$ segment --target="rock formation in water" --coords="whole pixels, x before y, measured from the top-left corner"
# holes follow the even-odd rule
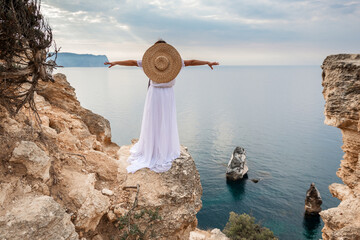
[[[306,193],[305,204],[305,214],[319,214],[320,210],[321,212],[321,207],[322,201],[320,193],[317,188],[316,188],[314,183],[311,183],[310,187],[307,191]]]
[[[227,167],[226,176],[227,180],[235,181],[243,178],[246,173],[248,172],[248,168],[246,164],[246,153],[244,148],[240,147],[236,147],[231,157]]]
[[[341,178],[344,184],[333,183],[329,187],[331,194],[341,200],[341,202],[338,207],[325,210],[320,213],[325,225],[322,230],[323,234],[323,239],[360,239],[360,123],[359,119],[360,111],[360,54],[342,54],[329,56],[325,59],[322,67],[323,71],[322,76],[323,94],[326,102],[325,107],[325,123],[331,126],[340,128],[343,136],[343,144],[342,148],[345,153],[336,176]]]
[[[41,129],[35,124],[34,115],[25,110],[12,118],[0,104],[0,239],[91,239],[120,239],[121,232],[118,227],[118,218],[124,216],[133,205],[137,193],[133,187],[139,184],[138,209],[145,208],[154,212],[158,209],[161,220],[154,222],[152,228],[156,230],[156,239],[188,239],[191,231],[197,227],[196,214],[202,206],[201,198],[202,192],[199,175],[192,158],[185,148],[181,147],[181,156],[175,160],[170,171],[161,174],[152,172],[147,169],[140,170],[134,174],[128,174],[126,169],[130,146],[119,146],[111,141],[110,124],[105,118],[81,107],[75,96],[75,92],[62,74],[55,74],[55,83],[40,83],[35,99],[41,123]],[[148,225],[146,221],[140,219],[138,225],[141,230]]]

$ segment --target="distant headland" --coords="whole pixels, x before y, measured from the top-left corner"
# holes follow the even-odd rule
[[[107,56],[105,55],[82,54],[80,54],[66,52],[59,52],[57,55],[57,62],[56,60],[57,65],[65,67],[105,67],[104,62],[107,62],[108,60]]]

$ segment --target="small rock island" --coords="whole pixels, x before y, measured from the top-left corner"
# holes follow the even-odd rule
[[[237,146],[239,147],[236,147],[231,157],[227,167],[226,176],[227,180],[234,181],[240,180],[241,179],[247,174],[248,170],[248,168],[246,164],[246,153],[244,148]]]
[[[322,201],[320,193],[316,187],[314,183],[311,183],[310,187],[307,191],[306,193],[305,206],[305,214],[310,215],[317,215],[322,210],[321,207]]]

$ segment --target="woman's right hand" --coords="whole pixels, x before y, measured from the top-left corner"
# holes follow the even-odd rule
[[[104,65],[109,65],[108,69],[109,68],[110,68],[116,65],[114,62],[105,62]]]
[[[219,65],[219,63],[217,62],[209,62],[207,63],[209,67],[213,70],[213,65]]]

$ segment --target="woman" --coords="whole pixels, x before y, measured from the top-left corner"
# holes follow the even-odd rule
[[[149,78],[148,92],[146,98],[139,141],[130,149],[130,156],[128,160],[131,164],[127,167],[127,171],[133,173],[142,168],[148,168],[153,171],[158,172],[163,172],[168,171],[171,167],[172,161],[180,156],[180,146],[177,125],[175,100],[173,87],[175,83],[175,77],[183,66],[191,66],[208,65],[212,70],[214,65],[220,65],[216,62],[212,62],[196,60],[182,60],[176,49],[162,40],[159,40],[151,47],[146,51],[141,61],[131,60],[108,62],[103,63],[111,68],[116,65],[141,67]]]

